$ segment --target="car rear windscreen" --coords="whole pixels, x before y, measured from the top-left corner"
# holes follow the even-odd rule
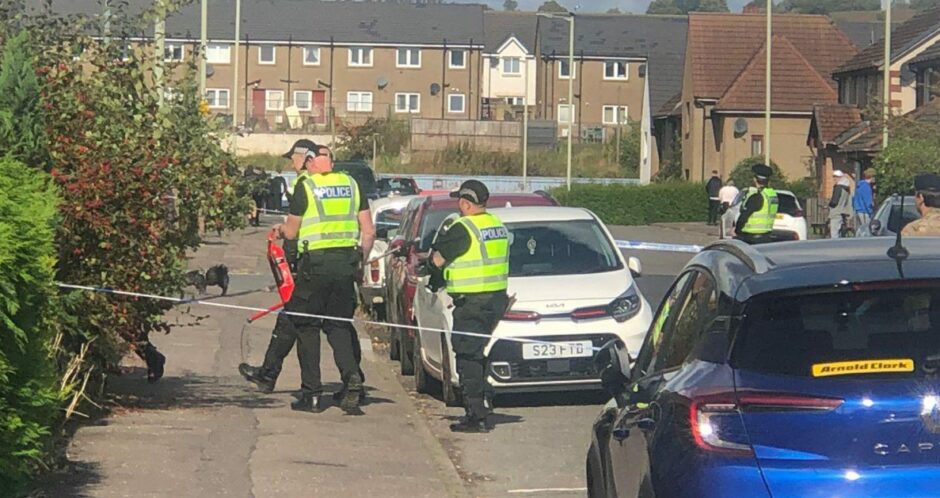
[[[732,354],[733,367],[764,373],[806,377],[820,377],[832,372],[865,373],[894,372],[887,375],[922,376],[936,372],[940,366],[940,281],[931,281],[861,284],[835,292],[831,290],[758,296],[746,305],[745,315]],[[886,365],[914,365],[905,371],[885,370]],[[890,359],[896,363],[878,362]]]
[[[792,216],[796,216],[800,211],[796,198],[792,196],[778,193],[778,212]]]
[[[510,258],[510,277],[523,277],[598,273],[621,269],[621,264],[614,248],[598,223],[592,220],[572,220],[506,224],[511,234]]]
[[[402,221],[403,209],[399,208],[397,209],[389,209],[383,210],[377,213],[375,222],[376,228],[383,228],[387,230],[398,229]]]

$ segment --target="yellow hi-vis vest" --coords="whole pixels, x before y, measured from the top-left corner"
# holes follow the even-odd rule
[[[303,216],[298,236],[298,253],[332,248],[356,247],[359,242],[360,230],[358,218],[358,210],[360,203],[359,191],[355,181],[349,176],[343,173],[330,172],[325,174],[302,174],[298,177],[297,186],[302,185],[308,200],[307,208]],[[299,193],[295,187],[295,196]]]
[[[470,235],[470,247],[464,254],[457,258],[446,267],[445,276],[448,294],[470,294],[502,291],[508,288],[509,262],[508,264],[509,248],[508,231],[498,218],[488,212],[478,215],[462,217],[455,221],[455,225],[459,223],[464,225]]]
[[[764,200],[762,208],[758,211],[751,214],[742,230],[743,233],[757,235],[770,233],[772,231],[775,218],[779,208],[779,203],[777,194],[775,190],[769,187],[765,187],[758,190],[752,189],[742,202],[742,208],[751,196],[758,194],[762,195]]]

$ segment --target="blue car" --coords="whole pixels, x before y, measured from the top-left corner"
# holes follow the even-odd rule
[[[589,497],[713,498],[718,497],[940,497],[940,238],[906,238],[898,248],[890,237],[779,243],[752,247],[730,240],[709,246],[686,266],[661,304],[636,361],[617,341],[607,344],[594,358],[605,387],[613,397],[594,423],[586,467]]]

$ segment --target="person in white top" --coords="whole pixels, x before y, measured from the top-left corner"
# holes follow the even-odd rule
[[[727,211],[739,194],[739,190],[735,185],[734,181],[729,179],[727,183],[720,189],[718,195],[720,206],[720,213],[723,214]],[[727,234],[733,229],[734,219],[726,220],[726,217],[722,216],[721,221],[725,226],[723,232]]]

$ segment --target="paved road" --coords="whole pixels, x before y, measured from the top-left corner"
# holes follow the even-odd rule
[[[177,325],[172,333],[153,340],[168,357],[166,377],[156,385],[147,385],[140,361],[127,361],[124,375],[112,379],[111,415],[79,427],[67,450],[68,463],[63,471],[46,479],[37,496],[121,497],[126,496],[180,497],[363,496],[403,497],[478,496],[584,496],[583,463],[589,428],[603,399],[597,396],[575,395],[525,396],[498,406],[501,425],[489,435],[451,435],[446,428],[459,409],[446,409],[438,399],[413,393],[411,378],[401,378],[381,350],[373,353],[364,330],[360,330],[371,402],[364,409],[366,417],[346,417],[336,407],[318,415],[291,412],[287,407],[300,380],[296,360],[289,358],[276,393],[266,396],[253,391],[236,373],[237,364],[244,358],[258,363],[274,322],[269,318],[247,328],[243,322],[248,313],[196,306],[172,312],[168,318]],[[216,301],[263,308],[277,299],[267,287],[271,280],[263,255],[263,231],[249,230],[220,239],[200,250],[190,266],[205,268],[221,260],[234,271],[230,296]],[[639,253],[646,270],[638,285],[651,302],[656,304],[689,254]],[[702,243],[703,236],[654,227],[613,228],[616,237],[675,243]],[[323,369],[328,388],[336,388],[338,378],[327,345],[323,348]]]

